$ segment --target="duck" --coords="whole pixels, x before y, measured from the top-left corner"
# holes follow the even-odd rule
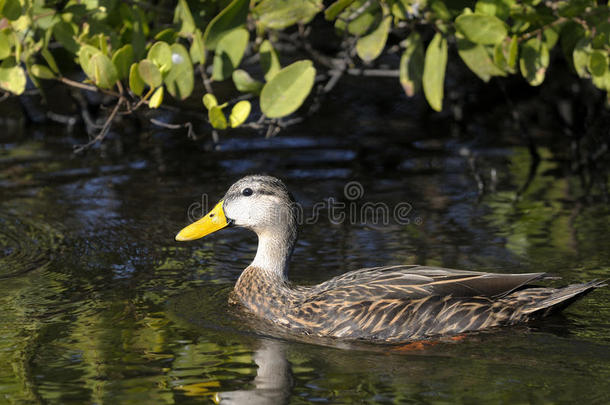
[[[295,285],[288,280],[289,263],[297,240],[298,219],[295,199],[281,179],[266,175],[247,175],[231,185],[225,195],[205,216],[182,229],[174,238],[178,241],[190,241],[201,238],[224,228],[241,227],[255,232],[258,237],[258,247],[254,258],[250,265],[242,271],[229,297],[230,302],[239,305],[248,312],[292,333],[326,338],[391,343],[410,342],[438,337],[452,336],[523,323],[557,312],[596,288],[605,286],[605,282],[596,280],[554,288],[536,285],[532,283],[552,278],[546,273],[507,274],[461,270],[421,265],[404,264],[366,268],[350,271],[316,285],[308,286]]]

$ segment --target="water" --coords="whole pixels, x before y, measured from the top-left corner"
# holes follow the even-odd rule
[[[608,278],[610,274],[610,210],[598,185],[586,188],[543,143],[540,148],[542,161],[533,180],[519,199],[516,192],[527,182],[532,159],[520,143],[472,137],[468,131],[447,137],[445,120],[420,129],[395,111],[387,113],[366,108],[339,117],[344,126],[314,123],[309,127],[295,127],[268,141],[247,133],[224,140],[220,151],[210,153],[176,133],[124,133],[108,141],[103,156],[96,152],[78,158],[71,155],[71,145],[83,141],[83,134],[55,126],[7,127],[0,134],[0,402],[69,404],[96,403],[248,403],[530,403],[608,403],[610,396],[610,288],[597,290],[561,315],[530,325],[471,335],[460,341],[433,342],[418,348],[302,340],[268,331],[226,304],[232,285],[255,254],[256,236],[241,230],[227,230],[193,243],[178,243],[172,238],[188,219],[219,199],[232,181],[247,173],[265,172],[283,177],[308,214],[316,204],[331,198],[357,208],[366,202],[382,202],[392,209],[402,203],[409,203],[408,224],[377,224],[346,220],[337,225],[323,212],[315,223],[303,224],[291,271],[293,281],[310,284],[365,266],[414,263],[497,272],[549,271],[563,278],[562,283]],[[470,148],[489,191],[480,197],[464,149]],[[349,181],[358,181],[363,198],[353,201],[343,194]]]

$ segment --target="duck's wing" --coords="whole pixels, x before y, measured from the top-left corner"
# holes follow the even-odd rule
[[[319,299],[320,295],[349,294],[353,297],[359,295],[361,299],[368,297],[375,299],[390,298],[415,299],[430,296],[473,297],[481,297],[498,298],[511,293],[533,281],[546,277],[545,273],[506,274],[476,272],[426,266],[401,265],[369,268],[352,271],[314,287],[312,291],[311,299]]]

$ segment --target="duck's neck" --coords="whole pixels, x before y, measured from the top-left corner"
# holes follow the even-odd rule
[[[257,252],[253,262],[241,274],[234,288],[235,298],[250,310],[259,316],[276,321],[284,318],[285,311],[289,310],[290,304],[294,299],[294,290],[289,286],[287,277],[289,261],[296,239],[296,232],[276,232],[257,232],[259,240]]]
[[[265,272],[267,277],[280,282],[286,282],[290,258],[292,254],[296,240],[296,231],[290,226],[285,228],[257,232],[258,238],[258,246],[255,258],[250,266],[257,268]]]

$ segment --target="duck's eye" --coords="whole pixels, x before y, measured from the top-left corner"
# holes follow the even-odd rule
[[[251,196],[253,194],[253,190],[250,188],[245,188],[242,192],[243,195],[246,196]]]

